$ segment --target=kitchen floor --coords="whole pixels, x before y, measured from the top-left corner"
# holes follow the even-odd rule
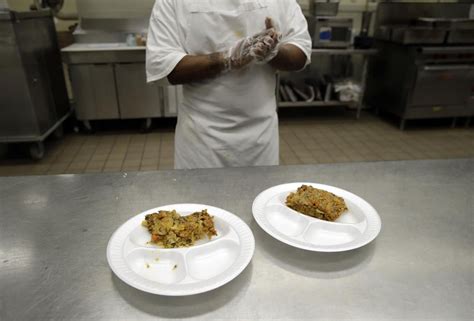
[[[395,122],[389,119],[382,119],[365,112],[360,120],[355,120],[352,111],[341,115],[337,114],[284,117],[280,117],[280,125],[281,165],[287,165],[371,161],[429,159],[462,158],[474,157],[474,131],[472,127],[468,128],[461,126],[451,129],[448,123],[429,125],[417,122],[405,131],[400,131]],[[9,153],[0,160],[0,176],[72,174],[87,173],[166,170],[173,168],[174,140],[173,126],[157,129],[148,134],[140,134],[135,131],[98,131],[95,135],[77,134],[68,134],[60,141],[48,140],[46,157],[41,161],[35,162],[18,153]]]

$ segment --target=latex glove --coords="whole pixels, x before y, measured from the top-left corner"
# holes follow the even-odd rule
[[[267,63],[276,57],[278,53],[280,43],[283,35],[279,32],[271,18],[267,18],[265,22],[266,28],[264,32],[257,35],[253,37],[253,42],[252,47],[250,50],[250,55],[255,58],[256,64],[263,64]]]
[[[247,37],[237,41],[228,51],[224,53],[225,71],[238,70],[250,64],[255,58],[251,56],[250,51],[254,42],[252,37]]]
[[[278,46],[281,40],[281,33],[278,32],[271,17],[265,20],[266,30],[251,37],[246,37],[239,40],[226,52],[223,53],[225,65],[225,71],[238,70],[254,62],[262,64],[269,62],[278,54]]]

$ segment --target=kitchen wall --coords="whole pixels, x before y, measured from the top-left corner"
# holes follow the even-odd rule
[[[348,18],[352,18],[354,21],[354,33],[358,35],[362,21],[362,12],[366,10],[367,7],[371,12],[376,10],[378,0],[340,0],[340,4],[338,17]],[[296,0],[301,6],[304,12],[309,9],[309,0]]]
[[[77,3],[77,9],[81,17],[89,19],[93,19],[97,18],[102,19],[106,18],[115,19],[139,19],[144,17],[148,17],[152,10],[155,0],[79,0]]]
[[[18,11],[28,11],[30,7],[34,0],[7,0],[8,3],[11,9]],[[71,13],[73,14],[77,12],[76,0],[66,0],[63,9],[63,13]],[[75,21],[65,21],[57,20],[56,23],[58,31],[67,31],[69,26],[77,22]],[[102,1],[98,0],[96,1]]]
[[[370,1],[370,10],[375,10],[376,4],[380,0],[341,0],[340,11],[339,16],[344,17],[350,17],[354,19],[355,25],[355,31],[357,34],[361,21],[361,12],[366,8],[366,1]],[[92,1],[96,3],[103,3],[103,6],[111,6],[112,3],[116,4],[117,1],[125,1],[123,0],[65,0],[65,3],[63,11],[66,13],[77,13],[77,1],[91,2]],[[33,0],[7,0],[11,8],[15,10],[22,11],[28,10]],[[57,21],[57,27],[59,31],[65,31],[70,25],[75,23],[75,21]],[[458,2],[455,0],[419,0],[415,1],[407,0],[403,0],[399,2]],[[309,6],[309,0],[297,0],[305,11]],[[137,2],[148,2],[154,0],[138,0],[134,1],[134,5]]]
[[[356,33],[360,22],[360,12],[365,9],[366,0],[341,0],[341,8],[340,17],[351,17],[355,19]],[[65,0],[63,12],[68,13],[77,13],[77,1],[82,1],[79,5],[83,8],[86,8],[85,4],[89,3],[95,3],[94,6],[105,7],[112,7],[112,4],[117,2],[117,0]],[[28,10],[33,1],[31,0],[7,0],[10,6],[14,10],[23,11]],[[58,31],[65,31],[70,25],[75,23],[75,21],[57,21],[57,25]],[[309,0],[297,0],[301,5],[303,9],[307,9],[309,5]],[[95,13],[82,9],[86,15],[92,15]],[[138,0],[138,2],[146,3],[154,0]],[[371,8],[375,9],[375,4],[372,4]],[[133,1],[135,6],[137,1]],[[111,14],[116,11],[111,10]]]
[[[377,7],[377,3],[382,1],[380,0],[340,0],[340,5],[338,17],[350,18],[354,19],[354,33],[357,34],[359,33],[361,24],[362,17],[361,13],[366,10],[367,3],[368,5],[368,11],[375,11]],[[392,2],[430,2],[434,3],[443,2],[458,2],[458,0],[395,0]],[[309,0],[296,0],[301,6],[306,11],[309,7]],[[371,22],[374,23],[375,19],[374,17]]]

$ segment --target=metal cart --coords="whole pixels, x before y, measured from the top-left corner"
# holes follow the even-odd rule
[[[58,136],[62,136],[62,124],[70,114],[71,110],[68,98],[53,18],[50,11],[26,12],[0,11],[0,143],[30,143],[29,153],[32,158],[38,160],[43,158],[45,151],[43,141],[54,132]]]

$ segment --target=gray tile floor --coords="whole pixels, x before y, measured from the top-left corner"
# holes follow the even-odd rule
[[[288,118],[280,120],[281,165],[371,161],[429,159],[456,158],[474,157],[474,129],[458,127],[453,130],[447,126],[439,126],[411,128],[402,132],[393,123],[382,120],[370,114],[364,114],[360,120],[356,120],[351,116]],[[157,130],[148,134],[140,134],[131,131],[123,132],[100,132],[94,135],[70,134],[59,141],[47,143],[47,156],[41,162],[34,162],[25,157],[16,156],[0,159],[0,176],[91,173],[129,171],[148,171],[172,169],[174,160],[174,137],[173,128]]]

